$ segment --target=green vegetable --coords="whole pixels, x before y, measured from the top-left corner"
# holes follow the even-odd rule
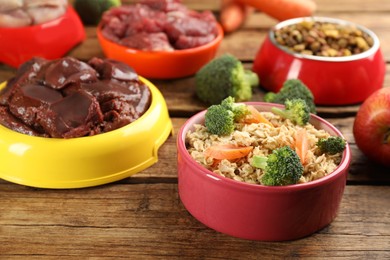
[[[259,79],[256,73],[248,70],[245,70],[241,62],[235,57],[229,54],[226,54],[214,59],[205,65],[196,73],[195,77],[196,95],[204,102],[210,104],[219,104],[224,99],[230,96],[234,98],[237,102],[250,100],[252,97],[252,87],[259,85]]]
[[[221,105],[213,105],[208,108],[206,113],[205,116],[205,125],[208,131],[213,134],[220,135],[227,135],[233,132],[234,130],[234,115],[232,111],[228,110],[224,107]]]
[[[310,118],[310,110],[306,103],[303,99],[298,98],[296,99],[287,99],[285,102],[285,109],[276,108],[276,107],[271,108],[272,112],[292,121],[295,124],[297,124],[301,126],[306,125]]]
[[[235,103],[235,99],[234,98],[229,96],[221,102],[221,105],[224,107],[228,110],[232,111],[234,116],[234,121],[237,122],[246,117],[251,112],[247,109],[249,108],[244,104]]]
[[[310,109],[310,113],[316,113],[316,109],[313,95],[309,88],[305,85],[298,79],[290,79],[285,81],[282,87],[278,93],[270,92],[266,93],[264,97],[264,102],[277,103],[284,104],[287,99],[301,98],[306,102]]]
[[[234,123],[239,121],[245,117],[246,115],[250,113],[246,105],[244,104],[240,104],[234,103],[234,98],[228,97],[222,101],[221,104],[215,105],[210,106],[207,110],[205,117],[205,125],[208,131],[213,134],[222,135],[228,135],[234,131]]]
[[[118,6],[122,5],[120,0],[75,0],[73,5],[76,11],[79,15],[84,24],[91,25],[97,25],[99,22],[103,13],[112,7]]]
[[[284,146],[275,150],[271,154],[266,157],[256,155],[252,157],[251,165],[257,168],[263,169],[265,172],[261,180],[261,184],[268,186],[280,186],[287,185],[296,184],[302,175],[304,170],[303,166],[296,152],[288,146]]]
[[[346,141],[342,138],[337,136],[332,136],[328,138],[320,138],[316,145],[322,153],[334,154],[343,152],[346,146]]]

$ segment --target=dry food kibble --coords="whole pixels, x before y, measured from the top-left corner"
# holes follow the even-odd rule
[[[329,22],[311,21],[302,21],[304,22],[283,27],[274,31],[274,36],[277,43],[287,48],[296,53],[319,56],[334,57],[348,56],[361,53],[370,49],[373,45],[373,40],[367,33],[356,27],[351,25],[343,25]]]

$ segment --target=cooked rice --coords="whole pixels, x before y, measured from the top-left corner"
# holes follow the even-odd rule
[[[254,155],[268,156],[275,149],[285,146],[292,146],[294,142],[294,134],[303,127],[292,124],[290,120],[282,118],[270,112],[261,112],[275,127],[260,123],[258,124],[236,124],[235,130],[231,135],[225,136],[220,136],[209,133],[204,125],[198,124],[194,125],[194,131],[188,131],[186,135],[186,144],[189,152],[193,159],[208,169],[220,175],[239,181],[256,184],[260,184],[263,173],[262,169],[255,168],[250,165],[251,160]],[[298,183],[303,183],[315,180],[327,175],[335,170],[341,160],[341,153],[333,155],[321,154],[316,146],[317,141],[321,138],[327,138],[331,135],[323,130],[319,130],[309,123],[304,126],[307,132],[309,144],[309,149],[304,167],[304,172]],[[213,158],[205,158],[204,151],[209,147],[218,144],[233,144],[239,146],[253,146],[254,148],[249,155],[233,162],[225,159],[216,164]]]

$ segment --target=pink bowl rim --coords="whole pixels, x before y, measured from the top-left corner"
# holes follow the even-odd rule
[[[345,62],[359,60],[369,57],[375,54],[380,48],[380,43],[379,39],[375,33],[367,28],[363,26],[356,23],[345,20],[335,18],[327,17],[314,16],[310,17],[303,17],[295,18],[283,21],[275,25],[269,32],[268,36],[273,45],[284,52],[297,58],[312,60],[331,62]],[[296,24],[303,21],[313,21],[326,22],[343,25],[353,26],[368,34],[373,40],[374,44],[368,50],[361,53],[349,56],[335,57],[327,57],[302,54],[297,53],[290,50],[286,47],[282,46],[275,41],[274,35],[274,31],[290,25]]]
[[[167,56],[172,55],[181,55],[196,54],[205,50],[207,50],[221,43],[224,36],[224,33],[221,25],[217,21],[216,23],[218,32],[216,37],[212,41],[200,46],[192,48],[184,49],[175,49],[172,51],[146,51],[127,47],[114,42],[106,38],[102,33],[102,23],[101,21],[97,27],[97,33],[99,40],[105,41],[119,49],[120,49],[124,52],[136,54],[153,55],[163,55]]]
[[[42,23],[33,25],[18,27],[0,27],[0,31],[9,32],[21,33],[25,32],[29,30],[44,29],[47,27],[51,27],[54,25],[56,25],[61,22],[61,20],[68,17],[72,12],[76,13],[73,7],[69,4],[66,8],[66,11],[60,16],[52,20]]]
[[[217,174],[207,169],[193,159],[188,152],[185,145],[185,136],[186,132],[184,132],[185,128],[190,129],[194,121],[204,117],[207,110],[203,110],[194,115],[183,124],[180,129],[177,136],[177,148],[178,156],[180,155],[185,162],[195,168],[197,171],[188,174],[199,174],[211,181],[218,182],[222,185],[225,185],[232,188],[255,192],[266,192],[271,193],[275,192],[279,193],[283,192],[287,193],[293,191],[305,190],[315,188],[330,183],[342,175],[347,173],[351,160],[351,150],[348,141],[340,163],[336,169],[331,173],[319,179],[310,182],[290,185],[282,186],[266,186],[236,181]],[[319,124],[323,124],[337,135],[345,139],[342,133],[333,125],[324,119],[314,114],[311,114],[310,123]],[[269,108],[274,106],[283,107],[283,105],[273,103],[257,102],[243,102],[246,104],[261,107],[267,107]]]

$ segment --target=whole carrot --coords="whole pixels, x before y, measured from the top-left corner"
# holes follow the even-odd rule
[[[281,21],[293,18],[301,17],[306,16],[311,16],[315,12],[316,8],[316,3],[312,0],[237,0],[242,3],[253,7],[258,10],[263,12],[276,19]]]
[[[254,9],[242,3],[237,0],[223,0],[220,12],[220,20],[219,18],[222,28],[223,28],[225,33],[229,33],[234,31],[238,29],[245,21],[249,14],[249,13]]]

